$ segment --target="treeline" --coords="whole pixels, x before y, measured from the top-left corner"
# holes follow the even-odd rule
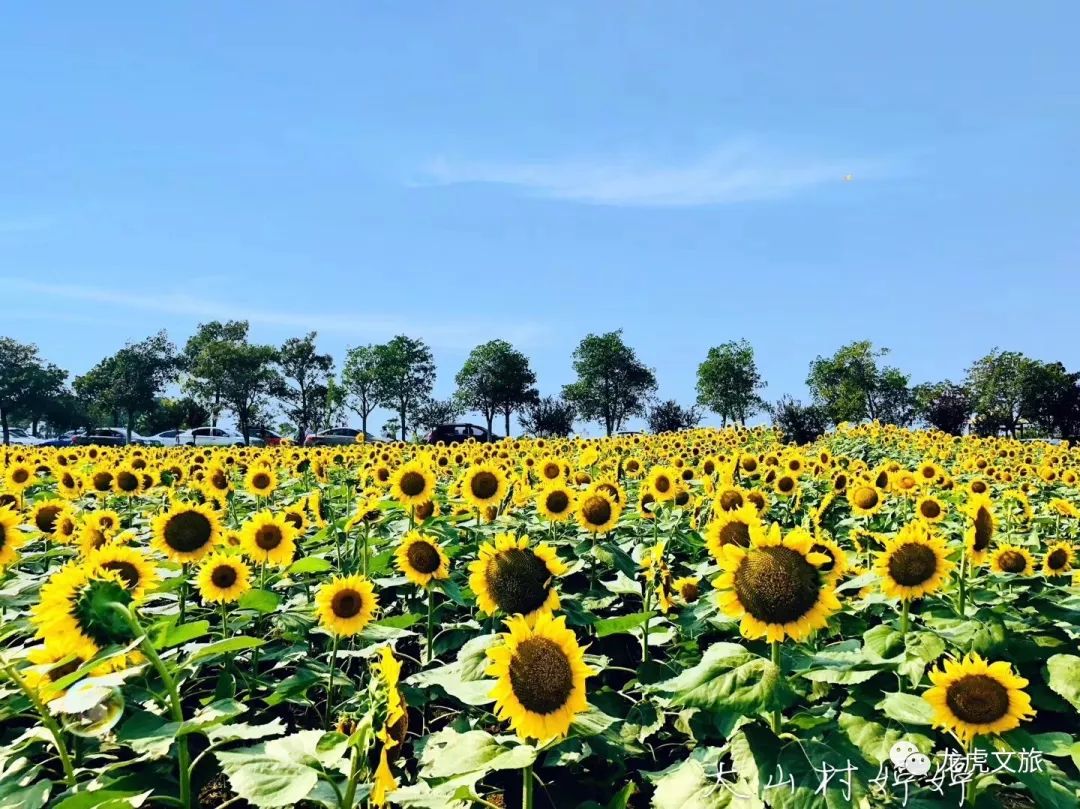
[[[995,350],[972,364],[961,382],[943,381],[911,385],[910,376],[884,362],[888,351],[867,341],[856,341],[811,362],[806,380],[812,399],[805,403],[785,395],[771,404],[761,396],[766,386],[748,341],[730,341],[709,349],[698,369],[696,401],[690,405],[656,399],[657,378],[617,331],[584,337],[571,356],[576,379],[556,394],[541,395],[528,357],[502,339],[476,346],[454,377],[455,391],[447,400],[433,397],[437,369],[430,348],[421,340],[399,334],[388,342],[348,348],[338,373],[332,355],[318,351],[315,331],[276,346],[251,342],[247,321],[203,323],[180,349],[162,332],[126,345],[68,383],[69,373],[42,358],[36,346],[0,337],[0,425],[7,444],[11,425],[25,425],[34,435],[107,424],[146,434],[216,423],[228,413],[245,436],[281,417],[298,437],[345,421],[349,412],[356,413],[364,430],[377,407],[397,414],[380,429],[387,438],[405,437],[476,412],[492,431],[497,420],[507,436],[514,415],[526,432],[539,436],[567,436],[577,421],[598,423],[609,436],[635,418],[644,418],[654,433],[693,427],[710,411],[726,425],[766,414],[790,440],[805,443],[839,422],[874,420],[905,426],[920,424],[948,432],[1073,437],[1080,431],[1080,373],[1015,352]],[[177,385],[181,396],[165,396],[170,385]]]

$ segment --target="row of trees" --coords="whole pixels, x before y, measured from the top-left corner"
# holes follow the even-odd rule
[[[368,432],[368,420],[379,407],[397,414],[381,428],[387,437],[404,437],[471,412],[480,414],[490,431],[499,416],[507,436],[514,415],[527,433],[546,436],[570,434],[576,421],[596,422],[611,436],[634,418],[644,418],[654,433],[696,426],[707,410],[727,425],[765,414],[792,440],[808,442],[834,424],[875,419],[904,426],[922,423],[951,433],[1018,434],[1026,429],[1040,435],[1070,437],[1080,432],[1080,373],[1070,372],[1060,363],[1045,363],[1014,352],[995,350],[971,365],[964,380],[911,385],[909,376],[886,362],[888,351],[867,341],[856,341],[811,362],[806,382],[812,399],[807,404],[786,396],[768,404],[752,346],[743,339],[710,348],[698,369],[695,404],[656,400],[657,378],[617,331],[584,337],[573,353],[572,366],[577,378],[557,395],[540,396],[529,358],[503,339],[476,346],[455,376],[456,391],[447,400],[433,398],[437,370],[431,350],[422,340],[400,335],[387,342],[349,348],[338,376],[332,356],[317,350],[315,331],[275,346],[251,342],[246,320],[201,324],[180,350],[162,332],[124,347],[66,385],[68,373],[40,357],[37,347],[0,337],[0,422],[6,444],[11,423],[26,423],[36,436],[42,424],[59,431],[106,422],[147,433],[213,423],[230,413],[245,437],[280,413],[296,430],[300,440],[309,432],[343,422],[352,410]]]

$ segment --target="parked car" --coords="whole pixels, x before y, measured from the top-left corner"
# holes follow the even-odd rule
[[[351,427],[338,427],[307,435],[304,441],[304,446],[317,446],[340,445],[357,443],[357,437],[363,433],[363,442],[368,443],[374,442],[378,443],[382,441],[371,434]]]
[[[161,446],[162,442],[156,438],[143,436],[133,431],[128,440],[128,430],[123,427],[96,427],[91,429],[89,433],[78,433],[72,437],[72,445],[124,446],[128,444],[137,445]]]
[[[194,446],[241,446],[245,443],[243,435],[237,431],[219,427],[200,427],[180,433],[177,437],[177,443],[181,445]],[[259,438],[251,437],[249,443],[253,446],[264,446],[264,441]]]
[[[165,446],[174,445],[178,443],[178,437],[183,431],[176,429],[171,429],[160,432],[149,438],[151,438],[161,442],[161,444]]]
[[[14,427],[9,427],[9,440],[11,445],[34,446],[41,444],[41,440],[29,434],[24,428]]]
[[[463,443],[471,438],[478,442],[483,443],[493,442],[501,440],[501,436],[491,433],[484,427],[472,424],[443,424],[435,427],[425,438],[426,443],[432,444],[442,441],[447,444],[456,442]]]
[[[64,434],[53,438],[41,441],[37,446],[46,447],[69,447],[73,445],[74,441],[74,434]]]
[[[282,437],[279,433],[264,427],[253,427],[249,429],[249,437],[252,439],[261,439],[267,446],[275,446],[281,443]]]

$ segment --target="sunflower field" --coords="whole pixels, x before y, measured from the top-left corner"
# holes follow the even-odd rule
[[[1052,807],[1080,806],[1080,594],[1073,568],[1080,513],[1080,450],[1061,445],[916,432],[874,425],[841,428],[808,446],[784,445],[772,430],[739,428],[593,440],[517,440],[465,445],[364,444],[323,448],[2,448],[0,471],[0,809],[119,807],[668,807]]]

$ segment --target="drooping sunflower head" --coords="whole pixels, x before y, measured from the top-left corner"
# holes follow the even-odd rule
[[[411,581],[421,587],[426,587],[434,580],[446,579],[449,575],[449,562],[440,544],[435,537],[418,531],[410,531],[404,537],[395,554],[395,558],[398,569]]]
[[[392,497],[408,509],[431,500],[434,495],[436,480],[434,475],[429,466],[417,460],[412,460],[399,467],[393,474],[390,481],[390,492]]]
[[[316,616],[321,626],[333,634],[340,636],[351,636],[360,633],[371,620],[377,608],[377,601],[372,583],[362,576],[354,575],[336,578],[319,588],[315,596]]]
[[[693,604],[699,599],[701,592],[699,576],[686,576],[673,580],[672,587],[685,604]]]
[[[553,522],[561,522],[569,519],[573,513],[575,505],[575,496],[574,491],[558,482],[546,485],[536,496],[537,511],[546,519]]]
[[[943,538],[932,533],[925,523],[915,521],[903,527],[895,537],[885,539],[884,549],[877,557],[874,567],[882,582],[882,588],[886,595],[904,600],[916,599],[937,591],[943,585],[954,565],[947,558],[948,550]]]
[[[523,617],[515,616],[506,621],[507,631],[502,637],[502,642],[486,650],[491,662],[485,672],[498,680],[491,695],[496,701],[496,714],[500,720],[508,721],[521,739],[547,740],[565,736],[575,715],[587,709],[585,680],[595,673],[584,663],[584,651],[578,644],[573,632],[565,626],[565,618],[542,615],[531,625]]]
[[[924,693],[924,698],[933,708],[933,724],[956,734],[965,744],[978,735],[1000,734],[1014,729],[1035,715],[1029,696],[1022,690],[1029,681],[1016,675],[1009,664],[1003,661],[990,663],[973,651],[961,661],[946,660],[943,667],[929,673],[933,686]]]
[[[132,633],[125,619],[111,606],[115,603],[125,606],[132,604],[133,594],[125,585],[119,573],[76,563],[69,563],[52,575],[41,589],[38,603],[32,610],[31,621],[37,628],[39,636],[56,648],[88,649],[90,658],[101,649],[114,644],[123,644],[132,640]]]
[[[786,637],[801,640],[826,625],[830,615],[840,608],[833,585],[819,572],[819,566],[829,561],[829,556],[812,551],[813,537],[803,529],[797,528],[783,536],[778,525],[772,525],[768,532],[761,532],[749,549],[730,544],[723,546],[720,563],[723,572],[713,585],[719,590],[719,605],[726,614],[741,619],[741,632],[748,638],[764,638],[770,641],[781,641]]]
[[[478,559],[470,564],[470,587],[476,595],[479,609],[490,616],[498,611],[508,615],[522,614],[531,622],[541,613],[559,609],[559,598],[554,586],[554,578],[565,573],[567,568],[557,556],[553,548],[543,543],[532,546],[527,536],[519,537],[506,533],[496,535],[492,543],[485,543],[480,549]]]
[[[251,516],[245,524],[241,533],[241,541],[244,552],[252,561],[283,567],[292,563],[295,553],[295,543],[298,532],[294,525],[288,521],[284,513],[264,510]]]
[[[991,570],[996,573],[1010,575],[1029,575],[1033,573],[1035,564],[1031,553],[1025,548],[1013,545],[1003,545],[996,548],[991,555],[990,560]]]
[[[621,515],[622,506],[603,490],[595,489],[586,493],[577,500],[576,517],[578,522],[586,531],[596,534],[609,532],[615,527]]]
[[[221,531],[219,517],[209,505],[178,501],[174,501],[169,509],[153,518],[153,545],[173,562],[191,562],[200,560],[210,552],[220,539]]]
[[[756,537],[760,536],[764,530],[756,509],[748,502],[738,509],[716,511],[712,520],[705,528],[706,547],[717,561],[721,560],[724,546],[731,544],[743,548],[749,548]]]
[[[220,603],[234,603],[251,588],[250,580],[251,572],[246,562],[239,555],[229,555],[218,552],[206,557],[201,564],[197,578],[197,584],[201,597],[205,602]]]
[[[1043,570],[1047,576],[1058,576],[1067,574],[1071,570],[1074,554],[1072,545],[1065,541],[1059,541],[1049,546],[1044,557]]]
[[[461,488],[461,494],[473,509],[480,510],[487,506],[497,506],[506,495],[508,485],[506,475],[500,467],[491,463],[486,462],[471,465],[467,470],[462,481]]]
[[[984,563],[995,533],[996,521],[990,498],[984,495],[971,495],[963,509],[970,522],[965,535],[965,541],[968,553],[972,563],[976,565]]]

